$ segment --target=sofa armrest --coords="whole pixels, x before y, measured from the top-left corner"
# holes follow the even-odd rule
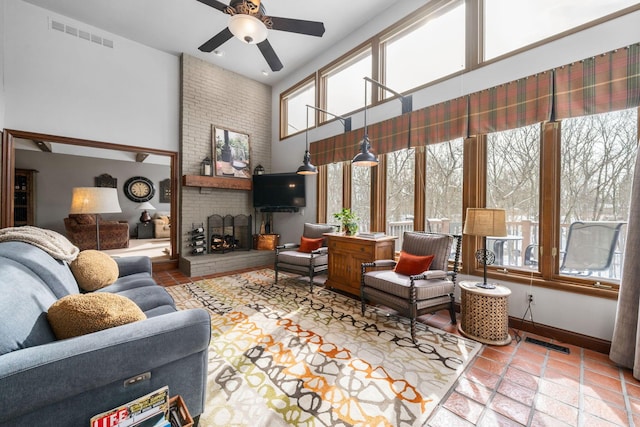
[[[157,372],[173,362],[207,350],[211,335],[209,313],[203,309],[191,309],[167,314],[82,336],[16,351],[0,356],[0,408],[0,425],[14,418],[50,405],[72,399],[76,396],[107,386],[122,388],[125,379],[147,372]],[[207,367],[203,367],[205,377]]]
[[[150,257],[144,256],[133,256],[131,257],[114,258],[118,266],[119,270],[119,277],[127,276],[132,274],[145,272],[151,274],[152,274],[152,265]]]

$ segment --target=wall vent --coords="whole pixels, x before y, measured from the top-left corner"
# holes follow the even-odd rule
[[[56,21],[51,20],[51,28],[55,30],[57,30],[63,32],[65,31],[65,26],[63,23]]]
[[[107,39],[99,35],[91,33],[87,31],[68,25],[56,20],[50,19],[50,29],[58,31],[63,32],[74,37],[77,37],[83,40],[90,41],[108,48],[114,48],[114,44],[113,40]]]

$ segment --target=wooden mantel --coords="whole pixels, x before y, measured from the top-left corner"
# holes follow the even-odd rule
[[[195,175],[183,175],[182,180],[182,185],[192,187],[204,187],[211,188],[230,189],[252,191],[252,179],[218,177]]]

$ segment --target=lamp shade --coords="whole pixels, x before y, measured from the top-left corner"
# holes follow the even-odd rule
[[[141,203],[137,208],[139,210],[155,210],[156,208],[149,202],[143,202],[145,203]]]
[[[375,166],[378,164],[378,160],[375,154],[370,151],[370,144],[368,136],[367,137],[366,133],[361,143],[361,152],[356,155],[352,160],[352,164],[356,166]]]
[[[464,226],[463,233],[468,235],[481,236],[507,236],[506,223],[506,214],[504,209],[474,208],[467,208],[466,215],[466,220]]]
[[[233,35],[242,41],[248,44],[256,44],[260,43],[266,39],[268,30],[262,21],[253,16],[245,14],[237,14],[230,17],[228,27]]]
[[[91,214],[114,213],[122,212],[118,199],[117,188],[97,187],[75,187],[72,191],[72,198],[70,210],[70,214]]]

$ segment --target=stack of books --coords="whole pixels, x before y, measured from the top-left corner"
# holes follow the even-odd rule
[[[377,238],[385,237],[385,233],[383,232],[360,232],[362,233],[358,233],[358,237],[374,239],[379,239]]]

